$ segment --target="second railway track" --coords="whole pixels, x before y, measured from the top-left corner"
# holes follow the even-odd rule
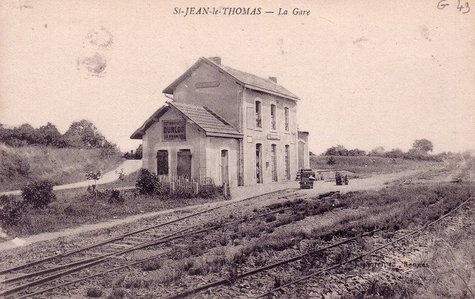
[[[93,273],[81,278],[79,272],[92,269],[119,257],[138,250],[155,247],[181,239],[215,230],[224,225],[233,225],[243,220],[233,220],[226,223],[219,223],[219,227],[215,225],[206,226],[201,224],[193,225],[188,225],[183,228],[166,233],[159,229],[185,221],[216,210],[234,205],[238,205],[243,202],[268,196],[278,195],[282,198],[292,197],[298,194],[294,189],[272,192],[234,202],[225,202],[214,207],[136,230],[63,253],[50,255],[40,259],[5,269],[0,270],[0,274],[3,278],[0,284],[0,297],[10,298],[28,296],[42,293],[48,290],[68,284],[72,281],[83,280],[103,272],[108,272],[112,269],[126,267],[131,263],[124,262],[122,266],[117,267],[111,266],[105,266]],[[286,208],[275,211],[271,211],[244,218],[248,220],[282,212]],[[55,287],[48,286],[48,284],[54,284],[56,280],[63,279],[67,276],[66,281],[62,281]],[[36,290],[30,294],[29,289],[37,287],[46,286],[43,290]],[[163,254],[159,254],[156,258]]]

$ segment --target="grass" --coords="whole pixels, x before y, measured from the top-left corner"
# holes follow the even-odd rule
[[[414,261],[415,269],[410,276],[405,276],[401,279],[393,282],[389,284],[383,280],[375,279],[371,282],[370,287],[361,295],[365,298],[419,298],[423,299],[442,298],[475,298],[475,223],[473,223],[473,211],[469,209],[466,216],[460,219],[455,226],[440,230],[431,230],[427,234],[429,240],[426,252]]]
[[[200,198],[180,199],[170,199],[165,196],[157,196],[139,195],[132,191],[120,191],[120,196],[125,199],[123,203],[109,203],[109,198],[105,197],[100,197],[96,200],[94,195],[84,190],[65,190],[56,192],[57,199],[44,209],[36,209],[28,208],[20,220],[16,225],[8,226],[3,228],[6,233],[12,237],[20,237],[42,233],[56,231],[85,224],[96,223],[113,219],[122,218],[127,216],[184,206],[219,200],[221,198],[207,199]],[[100,192],[105,189],[99,188]]]
[[[98,149],[57,148],[42,146],[26,146],[13,148],[0,143],[0,159],[2,162],[0,165],[0,191],[6,191],[20,189],[29,182],[36,180],[48,180],[57,185],[71,183],[85,180],[85,172],[93,170],[101,170],[105,172],[113,169],[119,165],[122,159],[118,156],[103,157],[99,148]]]
[[[414,273],[415,283],[411,285],[409,281],[403,281],[402,288],[412,291],[416,297],[425,299],[434,298],[475,298],[475,223],[473,223],[473,212],[469,210],[467,215],[471,215],[459,222],[457,229],[452,228],[440,231],[433,231],[430,236],[433,240],[428,247],[427,254],[421,257],[419,264],[423,265]]]
[[[329,166],[327,163],[329,156],[310,156],[310,167],[313,169],[336,170],[346,170],[357,174],[358,175],[363,175],[381,174],[399,172],[409,170],[430,169],[440,167],[444,165],[444,162],[419,161],[397,158],[389,158],[370,156],[334,156],[335,164]]]
[[[110,189],[124,187],[134,187],[135,185],[140,171],[139,170],[125,175],[123,180],[118,180],[114,182],[99,185],[98,188],[103,189]]]

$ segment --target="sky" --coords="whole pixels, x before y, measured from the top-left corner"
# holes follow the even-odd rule
[[[0,2],[0,123],[11,126],[27,123],[37,127],[52,121],[63,133],[74,120],[89,119],[111,141],[125,151],[136,148],[141,142],[128,138],[147,118],[167,100],[161,91],[201,57],[220,56],[222,64],[263,77],[276,76],[279,83],[300,97],[297,108],[299,129],[310,132],[309,150],[318,154],[337,144],[368,151],[376,147],[410,149],[415,139],[427,138],[434,143],[434,152],[475,150],[475,0],[461,0],[462,9],[457,9],[457,0],[383,1],[370,0],[275,1],[162,1],[119,0],[108,1],[5,0]],[[174,14],[175,10],[203,6],[220,10],[227,8],[260,8],[260,15],[194,15]],[[288,15],[278,15],[278,9],[287,10]],[[293,15],[295,7],[303,14]]]

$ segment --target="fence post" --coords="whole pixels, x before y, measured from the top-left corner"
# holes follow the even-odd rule
[[[175,190],[175,182],[173,179],[170,183],[170,193],[173,194]]]
[[[227,190],[228,192],[227,187],[227,183],[223,183],[223,194],[226,199],[228,197]]]
[[[199,182],[194,182],[195,185],[193,186],[195,187],[194,190],[195,195],[199,194]]]

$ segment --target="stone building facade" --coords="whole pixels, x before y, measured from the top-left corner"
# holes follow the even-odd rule
[[[294,179],[299,168],[309,168],[308,132],[298,131],[296,112],[299,98],[277,83],[277,79],[273,77],[266,79],[222,65],[220,57],[201,58],[182,75],[163,90],[164,94],[172,100],[161,107],[139,128],[132,134],[131,139],[143,139],[143,167],[160,175],[194,177],[212,177],[217,184],[227,183],[232,186],[257,184]]]

